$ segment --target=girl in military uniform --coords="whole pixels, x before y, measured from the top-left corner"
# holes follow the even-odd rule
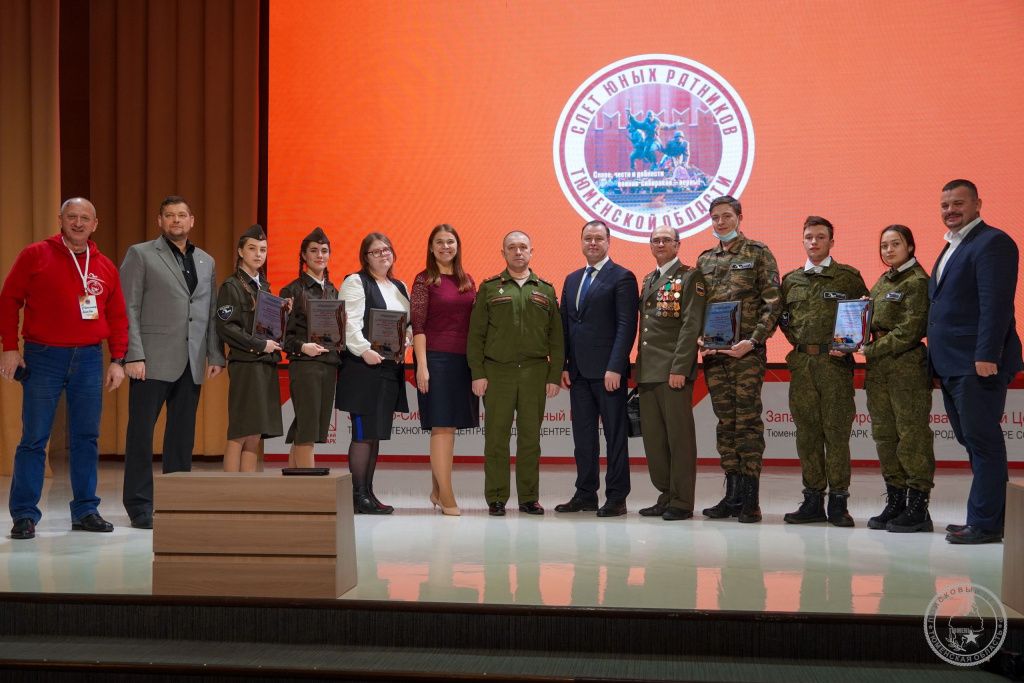
[[[262,439],[282,435],[282,425],[276,364],[281,361],[280,346],[275,340],[264,340],[252,334],[258,290],[271,292],[265,273],[267,253],[267,237],[259,224],[251,226],[240,238],[237,247],[236,270],[219,288],[217,304],[217,330],[222,340],[228,346],[229,400],[228,440],[224,456],[224,471],[256,471]]]
[[[385,358],[371,347],[369,328],[370,309],[384,309],[402,311],[408,316],[410,309],[409,293],[404,283],[394,278],[393,267],[396,257],[392,244],[386,235],[374,232],[367,235],[360,245],[359,258],[361,270],[344,278],[339,297],[345,301],[347,319],[346,330],[346,346],[339,378],[335,406],[351,414],[352,438],[348,456],[353,483],[354,506],[357,513],[372,514],[390,514],[395,509],[378,501],[373,491],[373,478],[381,440],[390,440],[394,411],[409,412],[404,379],[404,361]]]
[[[292,444],[289,456],[289,467],[311,467],[315,466],[314,443],[326,442],[334,406],[334,398],[340,359],[338,349],[310,340],[308,329],[308,301],[314,299],[338,299],[338,293],[329,276],[327,267],[330,255],[330,241],[321,228],[317,227],[300,243],[298,277],[281,290],[280,296],[293,301],[292,310],[287,323],[283,347],[288,354],[290,391],[295,416],[286,434],[286,443]]]
[[[874,438],[887,493],[887,504],[879,515],[869,520],[868,527],[896,532],[933,531],[933,525],[928,510],[929,493],[934,484],[933,436],[928,422],[932,399],[932,388],[928,369],[926,348],[922,340],[926,333],[929,306],[928,275],[914,257],[915,243],[911,230],[904,225],[890,225],[881,232],[880,251],[882,260],[889,268],[869,291],[873,307],[871,341],[861,348],[868,362],[865,387]]]

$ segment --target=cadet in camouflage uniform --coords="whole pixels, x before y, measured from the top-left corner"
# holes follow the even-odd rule
[[[915,243],[911,230],[904,225],[890,225],[881,234],[881,257],[890,268],[871,289],[873,312],[871,323],[872,340],[861,348],[868,362],[865,386],[874,439],[887,491],[887,504],[881,513],[867,522],[870,528],[901,532],[932,531],[933,527],[928,510],[929,491],[933,488],[935,464],[932,433],[928,421],[932,400],[932,388],[923,338],[926,333],[929,304],[928,275],[914,257]]]
[[[504,515],[506,502],[510,495],[509,446],[513,417],[517,428],[516,465],[516,484],[520,511],[530,514],[544,514],[543,507],[538,503],[540,438],[546,398],[557,396],[564,360],[563,329],[554,288],[550,283],[537,277],[529,268],[532,251],[530,237],[516,230],[503,239],[503,253],[508,267],[503,272],[481,282],[471,315],[467,345],[467,359],[473,379],[473,393],[484,398],[485,416],[485,495],[491,515]]]
[[[741,203],[729,195],[711,201],[710,212],[714,234],[721,242],[700,255],[696,263],[708,286],[707,303],[739,301],[740,305],[739,341],[728,350],[703,350],[704,372],[715,413],[718,418],[717,445],[726,479],[726,495],[717,505],[703,510],[704,515],[711,518],[738,516],[740,523],[760,522],[759,493],[759,478],[765,446],[761,394],[766,368],[765,343],[774,331],[781,309],[779,274],[775,258],[764,243],[747,239],[739,230],[742,217]]]
[[[782,281],[783,310],[779,325],[794,348],[785,358],[791,375],[789,394],[790,408],[796,428],[796,445],[802,468],[804,500],[797,511],[784,515],[787,523],[800,523],[828,521],[837,526],[854,526],[847,509],[848,490],[850,479],[850,433],[855,412],[853,377],[854,362],[851,355],[829,351],[838,300],[863,298],[868,289],[856,268],[834,262],[829,255],[834,242],[834,229],[829,221],[816,215],[806,218],[803,230],[803,243],[808,259],[804,266],[786,274]],[[827,514],[824,506],[824,494],[827,487],[829,492]]]

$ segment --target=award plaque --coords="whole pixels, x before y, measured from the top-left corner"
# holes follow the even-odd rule
[[[842,300],[838,302],[832,341],[830,345],[830,349],[848,353],[858,350],[868,339],[872,309],[872,302],[868,299],[860,299],[856,300]]]
[[[703,333],[703,342],[704,348],[712,350],[725,350],[730,349],[739,342],[740,330],[740,301],[735,301],[709,303],[707,304]]]
[[[307,309],[308,341],[322,346],[330,350],[340,351],[344,347],[346,319],[345,301],[337,299],[307,299]]]
[[[370,309],[368,329],[370,337],[371,348],[378,353],[385,359],[399,363],[404,362],[406,329],[408,318],[407,314],[403,311],[380,309]]]
[[[286,300],[282,298],[260,290],[257,295],[253,329],[252,332],[253,336],[263,340],[273,340],[280,343],[283,339],[287,319]]]

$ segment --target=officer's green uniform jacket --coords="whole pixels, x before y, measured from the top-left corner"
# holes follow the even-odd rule
[[[740,340],[751,340],[762,347],[774,331],[782,309],[778,266],[773,255],[764,243],[748,239],[741,233],[738,238],[727,245],[720,242],[714,247],[703,252],[697,259],[697,267],[701,272],[708,286],[707,303],[741,301]]]
[[[562,324],[554,288],[550,283],[539,278],[531,271],[528,280],[520,287],[506,269],[500,274],[487,279],[480,285],[471,315],[467,344],[467,360],[474,380],[487,378],[483,362],[510,363],[538,362],[542,360],[550,364],[546,383],[559,384],[564,363],[564,345]]]
[[[228,360],[235,362],[250,362],[255,361],[277,363],[281,361],[281,352],[263,353],[266,341],[252,335],[255,313],[256,295],[255,284],[248,274],[240,269],[220,286],[217,301],[217,318],[216,323],[218,333],[229,349]],[[269,286],[265,279],[260,277],[260,290],[270,293]]]
[[[654,271],[645,277],[640,299],[639,342],[636,376],[638,384],[667,382],[670,374],[683,375],[693,381],[697,374],[697,339],[702,332],[706,298],[706,282],[699,270],[679,263],[654,280]]]
[[[846,299],[859,299],[869,293],[858,270],[850,266],[833,261],[819,274],[807,274],[801,266],[785,275],[782,282],[783,313],[780,318],[780,327],[792,345],[828,345],[832,340],[838,301]]]
[[[874,340],[863,346],[863,352],[869,363],[890,356],[898,356],[908,351],[919,347],[926,333],[929,306],[928,287],[929,276],[919,264],[915,264],[901,273],[892,268],[876,282],[870,293],[873,304],[871,326]]]

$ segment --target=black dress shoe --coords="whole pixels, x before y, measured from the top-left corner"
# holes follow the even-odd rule
[[[958,532],[951,532],[946,535],[946,540],[952,544],[982,544],[996,542],[1000,542],[1003,537],[1002,532],[995,532],[982,530],[978,527],[968,525]]]
[[[662,515],[662,519],[668,521],[675,521],[688,519],[692,518],[693,514],[692,511],[672,506],[667,506]]]
[[[554,506],[555,512],[562,513],[569,513],[583,511],[597,511],[598,507],[596,501],[592,502],[587,501],[574,495],[568,502]]]
[[[658,504],[649,507],[643,508],[638,511],[639,515],[647,517],[661,517],[664,513],[667,506]]]
[[[489,503],[489,515],[494,516],[503,516],[506,514],[505,507],[505,502],[496,501]]]
[[[958,533],[963,531],[968,525],[950,524],[945,527],[947,533]]]
[[[132,519],[130,524],[132,528],[139,529],[149,530],[153,529],[153,518],[148,515],[142,515]]]
[[[538,501],[531,501],[529,502],[519,504],[519,511],[532,515],[543,515],[545,511]]]
[[[27,540],[35,538],[35,524],[33,520],[28,518],[21,518],[14,521],[10,536],[13,539]]]
[[[627,511],[626,505],[624,501],[606,501],[606,503],[598,509],[596,513],[598,517],[612,517],[625,515]]]
[[[99,532],[112,532],[114,527],[97,513],[91,513],[72,523],[72,530],[78,531]]]

